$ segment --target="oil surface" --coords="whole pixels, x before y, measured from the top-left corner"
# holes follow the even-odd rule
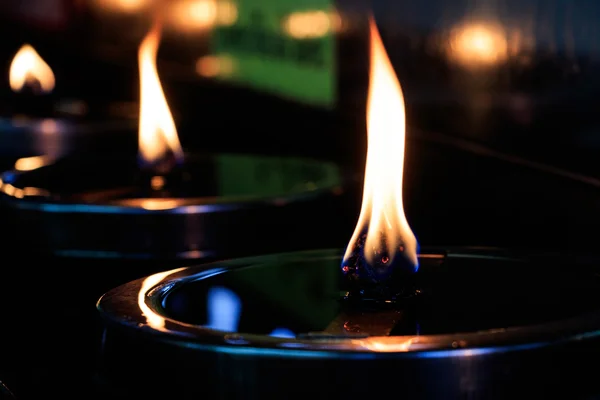
[[[322,257],[271,262],[239,268],[203,279],[183,282],[169,291],[163,300],[163,308],[166,315],[177,320],[221,330],[266,335],[283,330],[297,337],[327,334],[396,335],[432,334],[466,332],[531,325],[570,318],[600,309],[600,281],[595,274],[595,264],[571,262],[554,257],[534,257],[527,259],[513,259],[486,254],[468,254],[449,256],[442,262],[435,258],[421,258],[421,267],[416,275],[417,295],[394,304],[380,305],[371,303],[351,304],[343,300],[344,288],[339,267],[341,252],[322,252]],[[236,314],[235,323],[220,325],[214,323],[214,309],[222,320]]]

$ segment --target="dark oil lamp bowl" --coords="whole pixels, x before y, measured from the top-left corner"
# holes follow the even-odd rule
[[[0,96],[0,164],[22,157],[49,155],[57,157],[67,154],[75,150],[79,152],[83,151],[116,148],[122,149],[126,146],[137,146],[137,115],[139,107],[135,101],[118,100],[126,97],[122,94],[107,95],[92,88],[83,96],[71,94],[67,95],[70,91],[62,87],[51,93],[36,92],[33,87],[26,87],[20,92],[12,92],[8,87]],[[61,83],[69,85],[71,81],[67,79]]]
[[[490,248],[424,249],[420,255],[421,266],[412,283],[415,291],[395,303],[347,302],[340,270],[341,250],[321,250],[279,254],[214,263],[172,271],[128,283],[105,294],[97,304],[105,325],[99,381],[101,386],[126,393],[130,390],[186,396],[224,396],[228,398],[265,398],[293,393],[309,398],[326,395],[341,398],[378,398],[394,393],[410,398],[519,398],[552,394],[577,398],[599,394],[588,363],[598,358],[600,327],[600,259],[566,257],[555,254],[525,254]]]
[[[311,238],[299,238],[303,230],[296,227],[329,221],[324,226],[336,226],[337,213],[318,211],[335,209],[343,190],[344,177],[336,164],[308,159],[234,154],[186,155],[184,163],[163,176],[140,169],[135,153],[100,153],[65,156],[26,171],[12,170],[1,175],[0,199],[17,229],[14,236],[41,252],[60,256],[126,258],[191,259],[242,253],[255,254],[275,246],[293,245],[300,242],[311,243]],[[313,235],[315,240],[329,233],[324,230]]]

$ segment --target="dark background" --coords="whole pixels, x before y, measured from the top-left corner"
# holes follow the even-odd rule
[[[407,105],[408,131],[405,176],[405,205],[408,219],[423,246],[452,245],[487,246],[550,250],[576,254],[594,253],[597,248],[599,189],[597,153],[600,140],[598,128],[600,39],[597,23],[600,8],[595,1],[505,1],[453,2],[431,1],[376,1],[371,3],[385,43],[403,87]],[[328,110],[196,76],[193,66],[196,58],[207,51],[207,34],[165,31],[158,61],[161,80],[178,125],[180,138],[185,150],[220,150],[285,155],[301,155],[336,161],[351,174],[363,172],[366,146],[365,107],[368,71],[367,2],[341,1],[337,4],[346,26],[336,37],[338,96],[335,108]],[[23,244],[10,242],[11,231],[28,229],[4,218],[1,273],[3,283],[0,376],[20,399],[54,395],[65,398],[90,396],[100,328],[93,305],[102,293],[115,286],[155,271],[176,268],[180,263],[161,260],[145,262],[50,258]],[[11,58],[23,43],[31,43],[54,70],[59,83],[52,97],[84,99],[90,108],[83,122],[135,117],[139,91],[135,51],[149,24],[143,11],[130,14],[98,9],[92,1],[3,1],[0,6],[0,54],[1,76],[7,76]],[[447,37],[456,24],[489,20],[502,25],[510,48],[502,61],[487,67],[456,65],[446,57]],[[340,212],[350,223],[340,227],[339,234],[322,242],[322,247],[343,247],[351,234],[360,204],[360,183],[348,188],[343,209],[314,212]],[[0,111],[9,113],[22,104],[9,89],[6,79],[0,79]],[[7,150],[11,144],[6,137],[0,144],[4,166],[27,154]],[[114,141],[115,146],[132,146],[135,130]],[[112,145],[95,136],[90,147]],[[128,105],[132,112],[116,115],[111,105],[122,111]],[[308,236],[317,227],[302,227]]]

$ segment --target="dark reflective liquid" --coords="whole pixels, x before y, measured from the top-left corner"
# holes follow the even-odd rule
[[[369,326],[376,326],[379,319],[389,315],[390,308],[398,313],[396,323],[391,326],[391,335],[437,334],[497,329],[555,321],[581,315],[600,308],[600,281],[596,274],[597,266],[547,257],[525,260],[487,257],[470,254],[448,257],[442,262],[436,259],[422,258],[420,271],[416,275],[421,294],[383,310],[365,302],[361,310],[342,300],[343,292],[339,277],[339,257],[336,251],[322,252],[318,257],[310,256],[282,263],[274,262],[240,268],[204,279],[184,282],[171,289],[163,300],[164,313],[171,318],[192,324],[205,325],[213,329],[238,331],[243,333],[272,334],[277,329],[284,328],[298,336],[326,331],[333,333],[331,327],[343,312],[347,320],[342,322],[346,334],[369,334]],[[353,320],[365,325],[357,327]]]
[[[332,163],[324,163],[308,159],[229,154],[221,154],[206,156],[189,156],[176,168],[164,177],[165,191],[152,191],[150,180],[153,174],[140,168],[135,153],[129,154],[120,152],[99,154],[92,156],[88,154],[64,158],[54,163],[20,175],[5,174],[5,181],[18,188],[30,187],[42,189],[52,200],[92,202],[97,203],[156,196],[193,198],[206,197],[209,202],[219,197],[223,199],[244,200],[275,196],[285,196],[333,188],[343,183],[340,169]]]

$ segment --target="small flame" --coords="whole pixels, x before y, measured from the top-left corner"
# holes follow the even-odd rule
[[[183,152],[179,141],[175,124],[160,82],[156,65],[156,59],[161,33],[161,22],[156,22],[139,47],[138,56],[140,79],[140,93],[139,140],[139,152],[144,163],[151,165],[165,160],[171,151],[177,162],[183,161]]]
[[[364,256],[367,262],[372,263],[376,253],[387,253],[384,263],[390,265],[394,255],[401,253],[416,268],[418,267],[417,250],[417,242],[404,214],[402,197],[403,169],[405,146],[405,115],[403,93],[374,21],[370,19],[370,76],[367,111],[368,146],[362,206],[358,222],[344,258],[348,259],[361,236],[367,231],[364,247]]]
[[[25,44],[20,49],[13,58],[9,72],[9,81],[11,89],[16,92],[21,91],[25,86],[36,87],[38,84],[40,89],[43,93],[49,93],[54,89],[55,83],[55,77],[53,72],[47,63],[43,60],[32,46]]]
[[[269,336],[279,338],[296,338],[296,334],[294,332],[287,328],[283,327],[276,327],[269,335]]]

